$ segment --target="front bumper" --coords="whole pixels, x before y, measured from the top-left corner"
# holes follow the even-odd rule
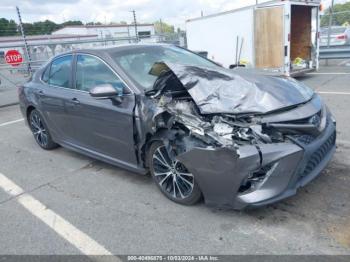
[[[247,207],[257,207],[273,203],[291,196],[295,194],[299,188],[304,186],[318,176],[327,165],[331,159],[335,151],[336,131],[335,123],[329,122],[322,134],[310,143],[304,142],[269,144],[260,145],[259,148],[254,146],[243,146],[238,149],[237,153],[230,149],[224,148],[196,148],[177,157],[184,164],[188,170],[194,174],[204,196],[205,201],[208,205],[238,209],[243,209]],[[253,172],[267,165],[273,166],[262,181],[257,184],[252,190],[242,193],[239,192],[243,182]]]

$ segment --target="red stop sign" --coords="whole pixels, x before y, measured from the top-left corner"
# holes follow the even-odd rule
[[[13,66],[17,66],[21,64],[23,62],[23,58],[20,52],[16,50],[10,50],[6,52],[5,57],[6,63],[7,63]]]

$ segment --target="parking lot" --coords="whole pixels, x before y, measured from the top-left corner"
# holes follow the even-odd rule
[[[39,148],[35,142],[20,113],[18,106],[0,108],[0,254],[121,254],[226,254],[350,254],[350,116],[350,67],[343,65],[324,67],[318,72],[299,79],[319,92],[330,108],[338,121],[338,147],[334,158],[322,175],[291,198],[270,206],[241,212],[211,208],[201,204],[191,207],[180,206],[167,200],[159,191],[150,176],[141,176],[83,156],[62,148],[47,152]]]

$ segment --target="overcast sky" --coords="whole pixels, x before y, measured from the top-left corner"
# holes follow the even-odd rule
[[[123,21],[132,22],[131,10],[135,9],[137,13],[138,22],[153,22],[161,18],[166,22],[170,23],[178,27],[184,28],[185,20],[200,16],[202,10],[205,15],[228,10],[256,3],[255,0],[94,0],[0,0],[0,17],[17,20],[15,9],[16,4],[20,8],[24,22],[42,21],[48,19],[53,21],[59,23],[69,20],[80,20],[84,22],[99,22],[106,23]],[[335,3],[346,2],[350,0],[335,0]],[[324,0],[326,7],[332,0]],[[267,0],[259,0],[259,2],[264,2]]]

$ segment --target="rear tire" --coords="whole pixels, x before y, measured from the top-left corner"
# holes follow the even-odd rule
[[[174,202],[184,205],[193,205],[197,203],[201,200],[202,194],[194,176],[188,171],[184,165],[168,154],[166,148],[162,142],[158,141],[151,145],[148,156],[148,163],[152,177],[160,191],[169,199]]]
[[[34,109],[30,112],[28,119],[29,126],[38,145],[45,150],[51,150],[56,148],[60,145],[57,144],[53,141],[46,124],[42,116],[39,112],[38,110]]]

